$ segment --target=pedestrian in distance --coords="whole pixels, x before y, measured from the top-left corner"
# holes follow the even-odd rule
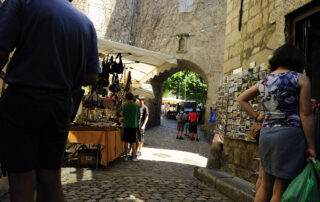
[[[165,111],[166,105],[164,104],[161,105],[161,111],[164,118],[165,116]]]
[[[37,201],[54,202],[64,201],[61,183],[61,166],[73,111],[73,92],[81,90],[81,86],[95,83],[97,76],[100,72],[97,43],[97,37],[93,23],[67,0],[34,1],[8,0],[0,6],[0,72],[8,61],[9,53],[16,49],[8,66],[4,81],[9,85],[0,100],[0,154],[1,164],[8,173],[10,190],[10,197],[12,202],[29,202],[34,201],[35,188],[37,192]]]
[[[136,150],[137,152],[136,145],[136,133],[138,125],[137,123],[137,119],[140,107],[139,106],[133,99],[134,99],[133,94],[127,92],[126,97],[126,102],[123,106],[122,108],[122,112],[124,117],[124,122],[123,126],[124,126],[123,136],[123,140],[125,143],[125,159],[127,162],[128,158],[128,154],[129,148],[128,149],[129,143],[132,150],[132,155],[133,161],[139,161],[136,157]]]
[[[189,136],[189,127],[190,123],[189,118],[189,112],[184,112],[184,128],[185,134],[183,135],[188,136]]]
[[[305,64],[305,57],[302,51],[292,45],[286,44],[276,50],[269,61],[271,68],[271,73],[266,75],[263,79],[240,95],[237,100],[244,111],[245,111],[258,122],[262,122],[263,117],[257,114],[251,106],[248,101],[258,96],[260,97],[264,109],[265,115],[259,139],[259,155],[261,159],[262,171],[263,169],[261,184],[257,191],[255,198],[255,202],[274,201],[281,201],[281,198],[289,183],[303,170],[305,163],[305,153],[307,152],[309,156],[308,160],[312,157],[316,157],[315,150],[314,125],[314,121],[311,104],[311,86],[310,81],[306,75],[302,74],[302,70]]]
[[[149,110],[147,106],[145,104],[145,99],[143,96],[139,96],[139,104],[140,108],[139,119],[138,136],[138,148],[137,155],[139,156],[142,154],[141,151],[144,141],[145,130],[147,122],[148,122],[149,116]]]
[[[183,140],[182,133],[183,133],[184,125],[183,116],[184,112],[183,112],[184,110],[185,109],[181,108],[176,117],[177,122],[177,126],[176,139],[178,139]],[[180,137],[179,135],[180,133]]]
[[[189,137],[191,141],[192,139],[192,142],[196,137],[196,141],[199,142],[199,140],[197,130],[198,114],[197,116],[196,110],[194,107],[193,110],[189,115],[189,119],[190,123],[189,128]],[[195,135],[195,138],[194,137]]]

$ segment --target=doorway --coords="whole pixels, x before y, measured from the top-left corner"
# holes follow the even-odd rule
[[[309,78],[311,81],[311,96],[318,101],[320,100],[320,93],[319,89],[320,85],[320,27],[320,5],[318,4],[312,3],[300,9],[294,13],[290,14],[291,24],[291,42],[297,46],[304,51],[307,59],[306,66],[301,69]]]

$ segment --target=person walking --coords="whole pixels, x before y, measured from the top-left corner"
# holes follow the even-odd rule
[[[137,99],[139,99],[140,111],[139,125],[138,130],[138,148],[137,155],[140,156],[141,154],[141,150],[144,142],[144,138],[146,125],[148,121],[149,117],[149,110],[147,106],[145,104],[145,98],[142,96],[141,96]]]
[[[184,140],[183,139],[182,135],[184,127],[183,114],[184,109],[182,107],[180,111],[178,111],[177,117],[176,115],[177,125],[176,139]],[[179,135],[180,133],[180,137]]]
[[[183,135],[188,136],[189,136],[189,127],[190,123],[189,118],[189,112],[184,112],[184,117],[183,115],[184,123],[184,128],[185,134]]]
[[[193,110],[189,115],[189,119],[190,123],[189,128],[189,136],[192,141],[195,139],[194,136],[196,137],[196,141],[199,142],[199,140],[197,130],[198,114],[197,116],[196,110],[194,107]]]
[[[9,53],[16,49],[9,64],[5,76],[5,81],[8,85],[0,101],[0,142],[1,164],[9,174],[10,197],[12,202],[30,202],[34,200],[34,192],[37,188],[37,201],[56,202],[64,201],[61,183],[61,166],[73,110],[73,103],[72,92],[81,89],[81,85],[94,84],[98,73],[100,73],[96,33],[93,23],[67,0],[33,1],[7,0],[0,6],[0,70],[1,72],[8,60]]]
[[[139,161],[136,157],[136,150],[137,152],[136,145],[136,138],[137,124],[139,108],[140,108],[138,104],[133,100],[133,94],[127,92],[126,97],[126,102],[123,106],[122,108],[122,112],[124,117],[124,122],[123,126],[124,126],[123,136],[123,140],[125,143],[125,159],[127,162],[128,158],[128,150],[129,152],[128,143],[132,149],[132,155],[133,161]]]
[[[290,182],[303,170],[305,163],[305,153],[307,152],[310,157],[316,157],[314,139],[314,124],[312,112],[310,82],[307,76],[300,73],[305,64],[305,58],[303,52],[294,46],[286,44],[276,50],[269,61],[272,73],[268,74],[260,81],[252,87],[241,94],[237,99],[242,109],[255,119],[256,122],[262,122],[263,116],[258,115],[251,106],[248,101],[259,95],[264,109],[265,115],[259,139],[259,154],[261,159],[262,171],[263,169],[261,184],[256,194],[255,199],[256,202],[270,201],[275,202],[281,201],[281,197]]]
[[[165,111],[166,105],[164,104],[161,105],[161,111],[164,118],[165,116]]]

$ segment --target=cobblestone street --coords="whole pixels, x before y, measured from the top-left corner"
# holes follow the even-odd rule
[[[62,168],[62,175],[63,187],[66,201],[218,201],[232,201],[217,191],[207,187],[193,177],[193,170],[195,166],[205,167],[206,163],[206,157],[210,147],[210,143],[202,137],[200,132],[200,142],[192,141],[186,138],[183,140],[176,139],[176,120],[170,120],[162,119],[161,126],[152,128],[146,131],[145,144],[138,162],[126,161],[119,159],[109,165],[104,169],[90,169]]]

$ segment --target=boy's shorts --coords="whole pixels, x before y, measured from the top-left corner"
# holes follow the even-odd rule
[[[197,133],[197,122],[192,122],[191,124],[190,122],[189,128],[189,132],[192,133]]]
[[[184,129],[184,123],[182,122],[180,123],[178,123],[177,126],[177,131],[183,131]]]
[[[129,128],[125,127],[124,129],[123,136],[123,141],[129,143],[136,143],[136,136],[137,128]]]

